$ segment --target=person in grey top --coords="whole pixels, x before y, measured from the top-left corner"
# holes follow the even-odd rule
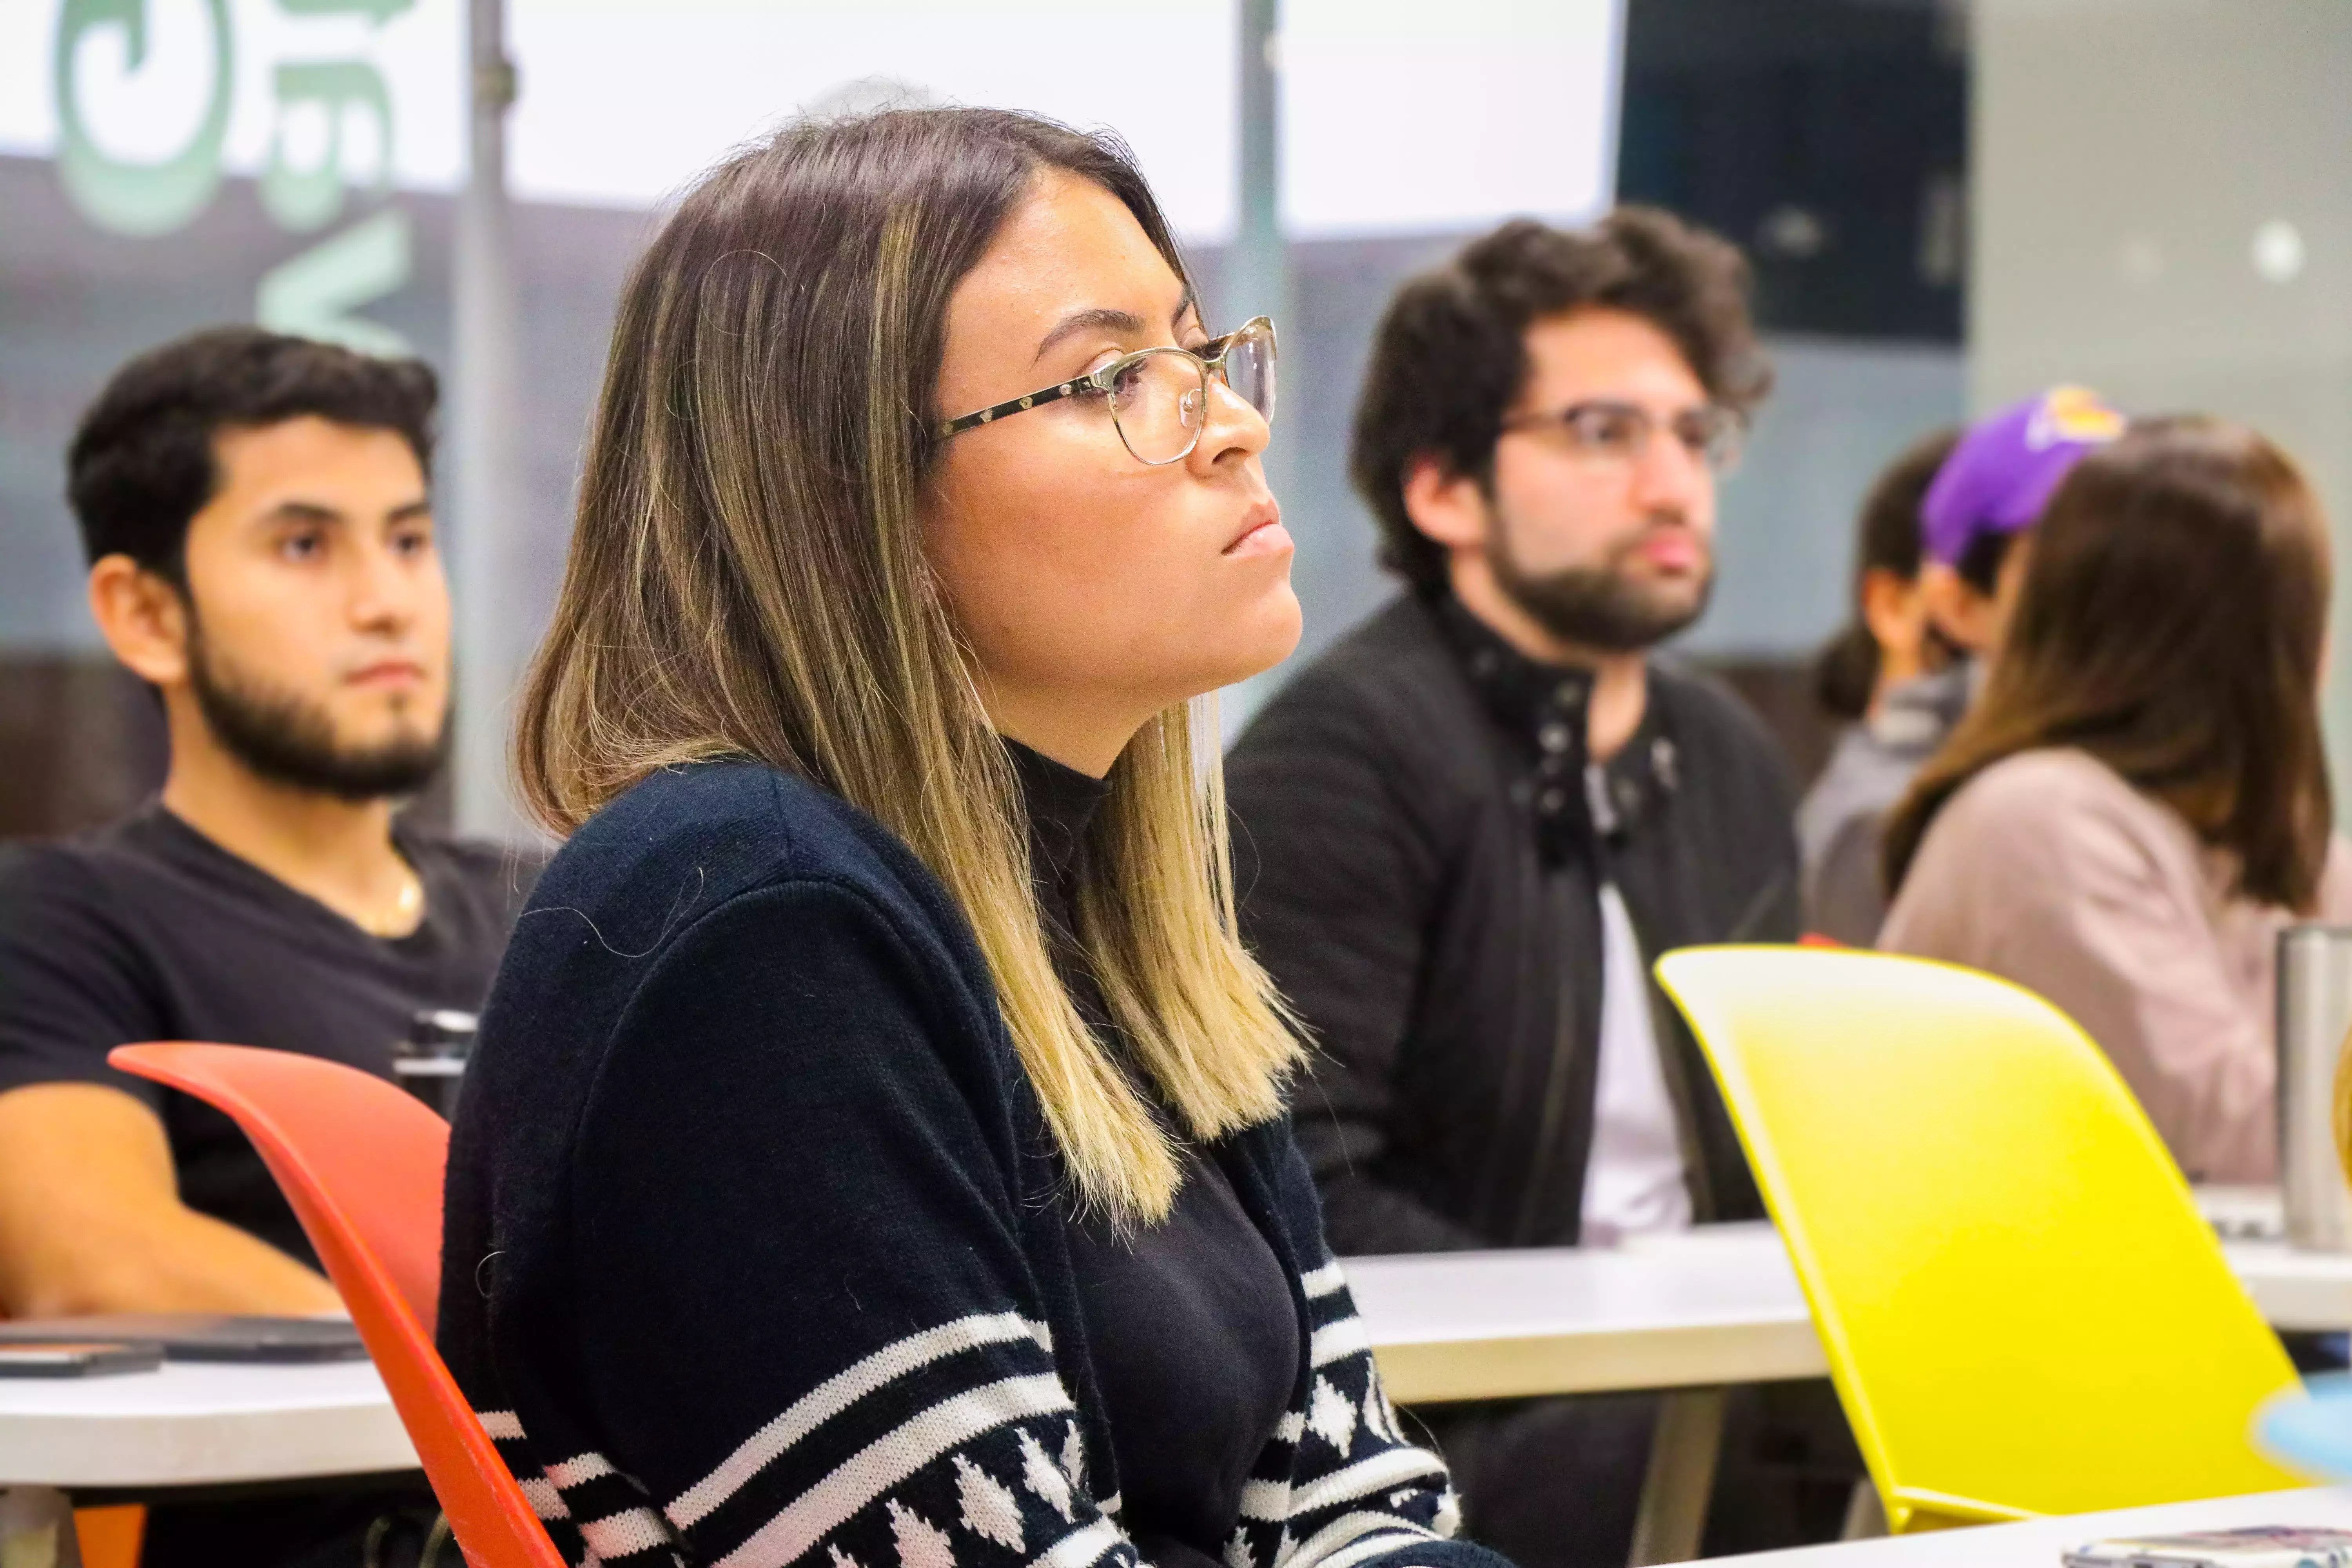
[[[1854,577],[1854,617],[1821,652],[1814,669],[1814,696],[1823,710],[1844,723],[1828,763],[1802,801],[1797,819],[1807,929],[1852,945],[1868,945],[1885,912],[1878,875],[1876,820],[1902,794],[1918,766],[1939,742],[1967,701],[1965,663],[1928,616],[1921,578],[1920,503],[1961,433],[1948,427],[1916,439],[1875,480],[1862,507]]]
[[[1858,584],[1864,627],[1881,652],[1864,682],[1851,631],[1825,653],[1817,689],[1834,711],[1841,697],[1860,715],[1800,809],[1799,832],[1808,930],[1852,945],[1871,945],[1886,913],[1879,826],[1925,761],[1937,751],[1973,699],[1984,661],[2000,641],[2001,609],[2011,599],[2028,552],[2017,546],[2065,473],[2086,452],[2121,434],[2125,420],[2085,388],[2060,385],[1988,416],[1958,437],[1925,438],[1883,476],[1864,508],[1865,538]],[[1916,518],[1916,544],[1907,556],[1886,540],[1906,510]],[[1914,582],[1902,584],[1906,563]]]

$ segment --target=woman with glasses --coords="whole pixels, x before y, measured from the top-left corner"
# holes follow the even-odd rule
[[[541,819],[571,838],[539,886],[488,1005],[451,1151],[440,1337],[452,1369],[571,1561],[945,1567],[1496,1565],[1497,1558],[1451,1540],[1454,1511],[1442,1464],[1399,1435],[1283,1116],[1300,1043],[1265,976],[1235,941],[1210,693],[1279,661],[1299,635],[1287,541],[1261,472],[1275,395],[1275,333],[1263,319],[1213,336],[1150,191],[1116,145],[1009,112],[943,109],[796,126],[720,166],[680,204],[625,288],[563,591],[518,715],[521,789]]]

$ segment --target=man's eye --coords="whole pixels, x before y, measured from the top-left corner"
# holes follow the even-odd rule
[[[395,552],[404,556],[420,556],[428,552],[432,546],[432,538],[428,532],[418,531],[414,532],[396,535],[392,542],[392,547]]]
[[[1590,408],[1579,411],[1570,425],[1579,440],[1589,446],[1608,450],[1621,450],[1630,447],[1638,439],[1639,420],[1623,409]]]
[[[305,561],[316,559],[324,552],[325,542],[322,535],[312,533],[298,533],[286,536],[280,542],[279,552],[282,556],[290,561]]]

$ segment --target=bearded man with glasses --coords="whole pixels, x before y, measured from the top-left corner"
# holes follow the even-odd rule
[[[1717,489],[1770,380],[1748,314],[1746,266],[1731,246],[1661,213],[1626,207],[1581,232],[1512,222],[1402,289],[1378,331],[1354,426],[1351,476],[1380,524],[1381,562],[1408,589],[1305,669],[1249,726],[1226,769],[1247,936],[1319,1044],[1315,1089],[1297,1096],[1297,1134],[1318,1179],[1334,1248],[1344,1254],[1587,1245],[1763,1213],[1735,1134],[1694,1039],[1648,976],[1656,955],[1688,943],[1793,940],[1800,911],[1790,780],[1758,720],[1720,685],[1653,655],[1703,612],[1712,583]],[[1469,1532],[1525,1565],[1624,1563],[1656,1402],[1632,1397],[1424,1410],[1456,1474]]]

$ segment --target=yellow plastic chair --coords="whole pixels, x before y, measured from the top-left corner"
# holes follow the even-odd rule
[[[2111,1063],[2074,1023],[2039,996],[1976,971],[1880,954],[1779,947],[1724,947],[1672,952],[1655,969],[1702,1042],[1808,1299],[1837,1389],[1894,1531],[2252,1493],[2308,1484],[2261,1458],[2247,1436],[2255,1407],[2298,1380],[2283,1350],[2228,1266],[2179,1170]]]

